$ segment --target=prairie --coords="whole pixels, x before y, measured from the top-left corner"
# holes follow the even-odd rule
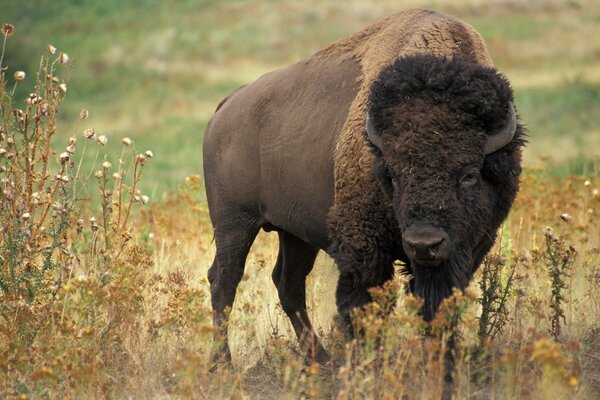
[[[544,0],[526,5],[503,1],[328,1],[68,1],[19,2],[0,0],[0,22],[15,25],[15,33],[3,32],[1,109],[0,218],[0,398],[436,398],[442,389],[443,336],[453,314],[461,313],[455,398],[545,399],[550,398],[596,399],[600,394],[600,42],[600,6],[597,2]],[[209,353],[213,345],[207,270],[214,254],[214,243],[204,195],[201,165],[202,134],[217,103],[229,92],[271,70],[289,64],[401,8],[426,7],[457,15],[473,25],[484,36],[496,65],[513,83],[517,107],[530,132],[520,193],[496,245],[467,292],[449,300],[434,327],[436,338],[426,339],[416,310],[419,300],[404,295],[402,275],[376,294],[377,303],[358,318],[368,332],[364,343],[345,343],[336,325],[334,291],[338,271],[328,256],[321,254],[308,282],[309,313],[335,364],[304,366],[290,325],[280,307],[270,276],[277,252],[277,235],[261,233],[253,246],[229,321],[233,368],[210,371]],[[378,309],[399,298],[390,318],[378,318]],[[16,80],[15,71],[25,71],[24,80]]]

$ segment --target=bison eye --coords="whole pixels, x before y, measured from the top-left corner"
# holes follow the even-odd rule
[[[468,188],[474,186],[478,181],[480,176],[479,171],[474,170],[470,170],[465,173],[460,180],[460,186],[463,188]]]

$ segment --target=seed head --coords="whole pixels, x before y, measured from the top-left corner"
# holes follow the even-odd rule
[[[136,161],[140,163],[140,164],[144,164],[146,157],[142,154],[138,154],[136,158]]]
[[[26,212],[21,215],[21,218],[25,220],[29,220],[31,217],[30,213],[28,212]]]
[[[566,223],[568,223],[571,219],[572,218],[568,213],[564,213],[560,215],[560,218]]]
[[[60,64],[67,64],[69,61],[69,57],[66,53],[62,52],[61,52],[58,59]]]
[[[25,99],[25,103],[29,105],[34,105],[41,101],[41,99],[37,93],[32,93]]]
[[[90,227],[92,231],[97,231],[98,229],[98,225],[95,217],[90,217],[89,222],[90,220]]]
[[[591,186],[591,181],[588,179],[587,178],[584,182],[584,186],[587,187]]]
[[[95,175],[96,179],[97,177],[98,179],[103,177],[104,175],[102,170],[97,170],[94,175]]]
[[[78,142],[77,141],[76,137],[70,137],[68,141],[69,145],[74,145]]]
[[[67,85],[64,83],[63,83],[59,85],[59,89],[61,93],[65,94],[67,91]]]
[[[17,81],[21,81],[25,79],[26,75],[27,74],[23,71],[16,71],[14,75],[14,79]]]
[[[49,105],[47,101],[45,100],[43,100],[41,104],[41,105],[40,109],[42,114],[45,115],[47,114],[49,107]]]
[[[142,195],[141,197],[141,201],[143,204],[147,204],[150,200],[149,196],[145,195]]]
[[[83,134],[86,138],[87,139],[92,139],[95,135],[95,130],[91,128],[88,128],[90,129],[85,130]]]
[[[102,135],[98,137],[97,138],[96,140],[100,145],[105,146],[107,143],[108,139],[106,135]]]
[[[59,161],[62,165],[63,164],[69,160],[70,156],[69,152],[64,152],[59,155]]]
[[[84,119],[88,118],[89,114],[88,110],[84,109],[83,108],[80,112],[80,119]]]
[[[110,169],[112,166],[113,165],[109,162],[108,161],[104,161],[102,165],[103,168],[106,169]]]
[[[112,179],[118,180],[122,178],[120,177],[122,177],[120,173],[116,172],[114,173],[113,173],[112,177],[114,178]]]
[[[151,150],[147,150],[145,153],[146,157],[148,158],[152,158],[154,155],[152,151]]]
[[[132,141],[129,137],[126,137],[122,139],[122,144],[126,146],[130,146],[133,142]]]
[[[57,49],[56,47],[50,44],[48,44],[47,49],[48,47],[48,52],[52,55],[56,53]]]
[[[551,239],[554,237],[554,232],[552,228],[548,226],[546,226],[543,230],[543,235]]]
[[[15,28],[13,25],[6,23],[5,23],[0,30],[3,35],[7,37],[8,37],[12,36],[15,32]]]

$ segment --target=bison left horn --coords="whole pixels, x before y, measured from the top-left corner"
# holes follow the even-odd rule
[[[509,143],[512,139],[516,131],[517,120],[515,110],[512,102],[509,102],[509,114],[507,119],[507,123],[500,129],[496,132],[489,135],[484,146],[485,155],[490,154],[500,149]]]
[[[370,142],[375,146],[380,149],[382,148],[382,138],[376,133],[370,113],[367,113],[366,119],[366,123],[367,135]]]

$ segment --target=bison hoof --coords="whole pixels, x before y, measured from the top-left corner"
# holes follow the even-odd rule
[[[225,345],[220,348],[212,354],[211,361],[211,365],[210,372],[215,372],[222,369],[227,368],[231,366],[231,355],[229,347]]]
[[[322,346],[318,346],[315,350],[309,349],[306,355],[305,361],[308,366],[314,363],[321,364],[326,364],[330,362],[331,358],[327,352]]]

